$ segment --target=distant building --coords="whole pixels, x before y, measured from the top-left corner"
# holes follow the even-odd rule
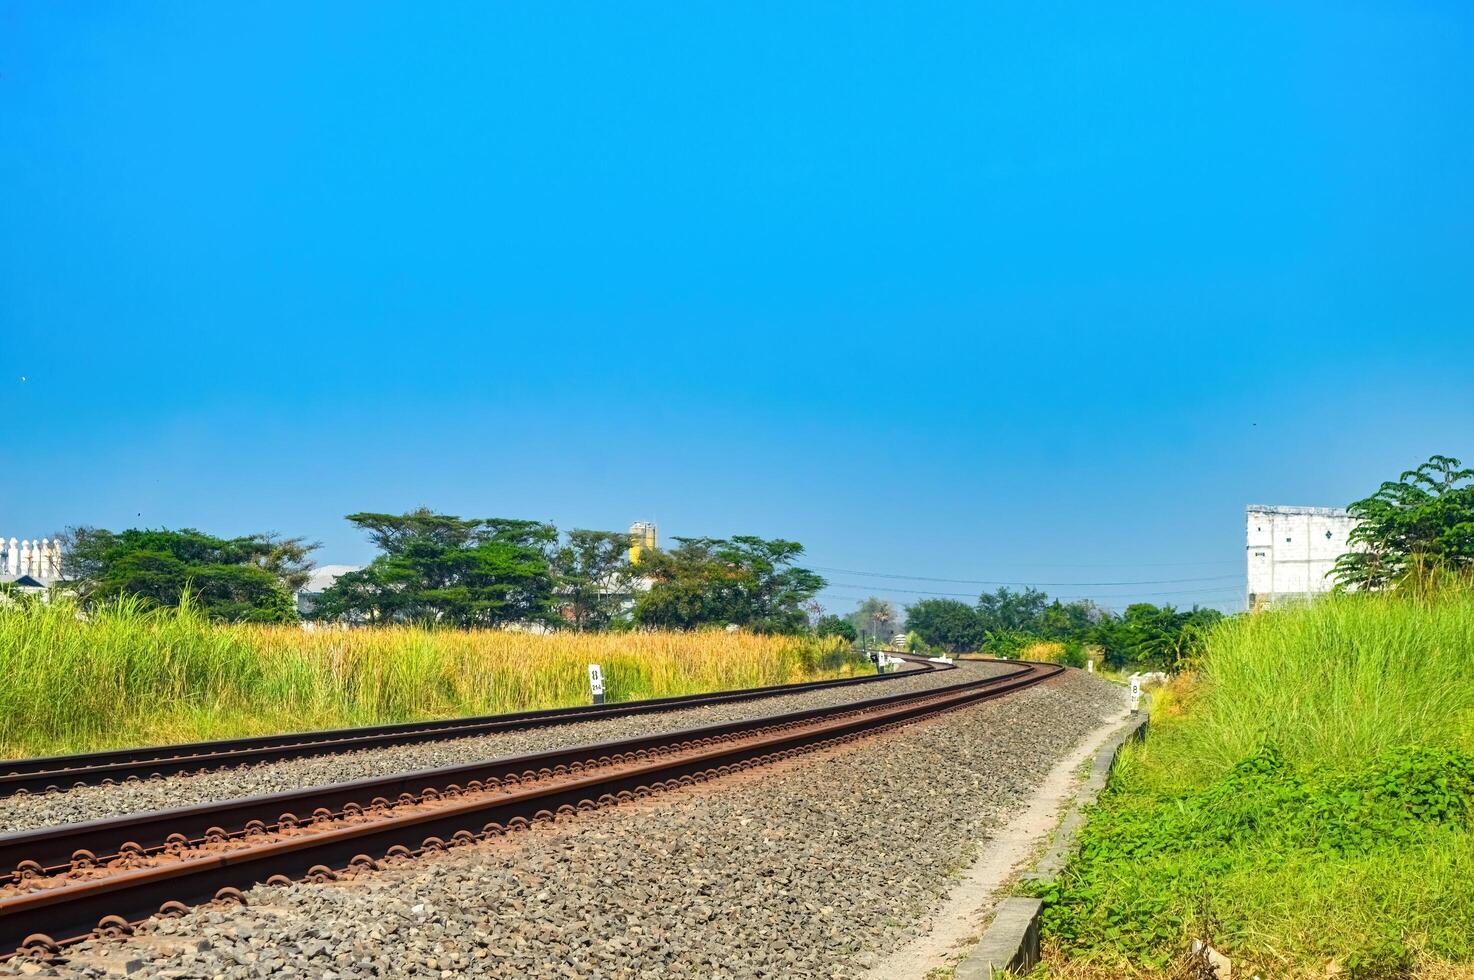
[[[19,540],[0,536],[0,583],[22,592],[44,594],[48,588],[63,582],[61,542],[43,538]]]
[[[1247,604],[1251,612],[1287,602],[1304,602],[1317,595],[1331,591],[1335,584],[1330,574],[1337,559],[1351,548],[1347,538],[1358,522],[1343,508],[1249,505],[1246,509]]]
[[[306,582],[296,594],[296,603],[298,614],[304,618],[310,616],[314,609],[317,597],[334,583],[343,574],[360,570],[363,566],[339,564],[329,564],[312,569]]]
[[[598,593],[601,599],[618,599],[621,614],[628,614],[633,610],[638,593],[650,591],[654,580],[647,576],[612,573],[597,583]],[[658,530],[655,522],[632,522],[628,534],[629,545],[628,556],[631,565],[638,565],[643,555],[659,548]],[[554,607],[556,612],[563,620],[571,622],[576,618],[577,612],[572,602],[561,598]],[[555,592],[561,596],[567,596],[572,590],[566,586],[560,586]]]
[[[18,540],[12,536],[7,540],[0,535],[0,574],[13,581],[24,576],[44,582],[52,582],[62,578],[62,554],[60,542],[42,538]]]

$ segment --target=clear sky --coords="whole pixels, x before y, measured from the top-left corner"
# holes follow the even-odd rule
[[[906,603],[925,591],[974,593],[981,585],[875,578],[861,572],[1048,585],[1054,594],[1241,607],[1246,503],[1342,505],[1437,451],[1474,459],[1474,12],[1468,2],[950,4],[0,3],[0,534],[40,535],[71,524],[277,531],[323,541],[319,561],[363,562],[372,552],[343,514],[417,507],[616,529],[649,518],[669,535],[752,533],[799,539],[834,583],[823,599],[838,612],[872,590]]]

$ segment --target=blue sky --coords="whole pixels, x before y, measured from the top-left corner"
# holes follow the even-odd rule
[[[270,529],[323,541],[320,561],[365,561],[371,551],[342,515],[415,507],[613,528],[652,518],[666,535],[751,533],[800,539],[835,584],[823,597],[837,611],[872,591],[906,602],[925,591],[974,592],[978,586],[862,576],[859,572],[1050,584],[1051,593],[1235,607],[1242,603],[1243,508],[1248,502],[1341,505],[1436,451],[1474,458],[1474,11],[1467,3],[1339,4],[76,4],[0,2],[0,533],[27,536],[73,524],[193,526],[225,534]]]

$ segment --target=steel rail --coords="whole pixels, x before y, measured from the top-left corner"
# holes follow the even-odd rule
[[[196,832],[217,825],[229,831],[242,829],[252,821],[275,822],[283,815],[301,816],[323,809],[336,811],[352,804],[367,808],[377,799],[394,800],[476,780],[504,779],[509,773],[521,777],[621,753],[649,752],[669,743],[695,738],[732,736],[778,724],[803,723],[846,710],[886,706],[937,692],[913,692],[862,699],[851,702],[597,743],[576,744],[547,750],[284,791],[131,814],[0,835],[0,886],[14,879],[18,867],[27,860],[48,870],[68,866],[74,853],[83,849],[97,855],[112,855],[123,841],[149,850],[167,846],[171,834]],[[1028,664],[1014,664],[1005,672],[956,685],[961,687],[996,684],[1028,674]]]
[[[127,933],[130,922],[222,897],[241,901],[240,888],[298,877],[330,881],[342,869],[377,867],[377,857],[402,857],[490,837],[546,820],[717,777],[826,745],[835,744],[1032,686],[1063,671],[1055,665],[1025,664],[1008,673],[926,692],[881,697],[837,706],[511,758],[399,776],[98,821],[0,838],[6,862],[23,852],[37,855],[14,864],[0,892],[0,959],[10,950],[44,955],[91,935]],[[364,797],[394,784],[407,786],[396,804],[383,795]],[[282,806],[319,804],[305,822]],[[92,843],[60,863],[57,857],[78,843]],[[270,826],[253,814],[275,811]],[[484,776],[461,785],[472,770]],[[219,817],[231,828],[204,823]],[[417,851],[404,844],[420,838]]]
[[[285,734],[6,761],[0,761],[0,797],[143,779],[156,776],[207,771],[326,754],[470,737],[644,713],[656,713],[881,682],[907,675],[895,673],[842,679],[684,695],[600,705],[587,705],[441,720]],[[956,668],[909,656],[907,660],[928,670]]]

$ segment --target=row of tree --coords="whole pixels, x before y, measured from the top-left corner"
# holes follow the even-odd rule
[[[342,576],[312,599],[311,617],[367,623],[413,623],[467,626],[542,624],[587,631],[642,626],[684,629],[727,624],[764,632],[816,632],[855,640],[863,635],[883,641],[903,627],[903,616],[885,599],[870,598],[847,616],[826,615],[813,598],[826,582],[797,563],[804,551],[797,542],[748,536],[676,539],[673,549],[645,551],[634,563],[627,534],[583,529],[561,533],[549,523],[501,518],[462,518],[421,509],[404,514],[360,513],[347,516],[380,550],[370,565]],[[315,543],[265,534],[222,539],[193,529],[112,531],[81,527],[62,536],[68,577],[84,603],[132,594],[162,605],[177,605],[186,593],[214,617],[231,621],[287,622],[298,618],[295,595],[308,580]],[[1063,602],[1032,588],[980,594],[975,605],[943,598],[921,600],[905,610],[904,628],[939,650],[1011,653],[1035,641],[1061,642],[1073,650],[1094,645],[1111,665],[1131,663],[1169,667],[1191,654],[1220,612],[1138,603],[1116,615],[1087,600]],[[1376,590],[1433,574],[1474,575],[1474,472],[1452,457],[1436,456],[1349,507],[1360,522],[1350,538],[1355,547],[1335,567],[1341,587]]]
[[[1003,587],[992,593],[983,593],[974,606],[954,599],[924,599],[907,608],[907,629],[927,644],[951,652],[977,650],[1010,655],[1035,642],[1061,642],[1079,659],[1085,647],[1096,647],[1110,666],[1133,664],[1170,669],[1192,654],[1210,626],[1222,618],[1221,611],[1194,606],[1190,611],[1144,603],[1132,604],[1119,616],[1086,599],[1066,603],[1032,587],[1017,591]]]
[[[311,599],[310,617],[370,624],[413,623],[462,627],[537,624],[589,631],[638,625],[681,629],[730,624],[760,632],[799,632],[809,627],[804,605],[826,584],[819,575],[795,565],[804,552],[797,542],[748,536],[730,538],[677,538],[673,550],[645,550],[634,563],[627,534],[581,529],[562,534],[551,523],[501,518],[463,518],[421,509],[404,514],[358,513],[346,518],[366,533],[379,552],[368,566],[342,575]],[[178,605],[186,593],[212,616],[229,621],[287,622],[298,618],[295,595],[310,578],[312,543],[265,534],[223,539],[193,529],[112,531],[83,527],[64,534],[68,575],[84,603],[132,594],[162,605]]]
[[[380,551],[368,566],[342,575],[310,600],[309,618],[367,624],[412,623],[465,627],[531,623],[591,632],[637,626],[681,629],[733,625],[761,632],[815,632],[854,641],[863,635],[882,642],[904,626],[930,646],[949,651],[981,650],[1009,654],[1036,640],[1098,645],[1111,663],[1137,662],[1169,665],[1188,652],[1196,635],[1220,615],[1211,610],[1132,605],[1120,618],[1087,601],[1063,603],[1033,589],[984,593],[975,606],[948,599],[924,599],[900,614],[887,599],[868,598],[847,616],[826,615],[812,598],[825,584],[823,577],[796,565],[804,550],[798,542],[749,536],[677,538],[671,550],[646,550],[635,564],[624,533],[579,529],[563,533],[547,523],[503,518],[463,518],[422,509],[403,514],[360,513],[347,516]],[[112,531],[82,527],[66,534],[66,562],[72,584],[85,603],[130,594],[163,605],[177,605],[187,592],[211,616],[228,621],[289,622],[298,618],[295,594],[308,580],[315,543],[265,534],[223,539],[193,529]]]

